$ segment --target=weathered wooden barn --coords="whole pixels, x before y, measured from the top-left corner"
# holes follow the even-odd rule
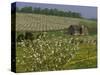
[[[73,35],[88,35],[88,27],[87,27],[84,25],[70,25],[68,29],[68,34]]]

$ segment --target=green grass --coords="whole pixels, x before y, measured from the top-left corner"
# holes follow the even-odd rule
[[[35,39],[31,41],[29,40],[25,40],[22,42],[16,42],[16,72],[29,72],[35,71],[33,72],[40,71],[47,71],[60,70],[77,69],[92,68],[96,68],[97,66],[97,48],[96,41],[94,42],[92,41],[97,40],[97,25],[96,21],[89,20],[83,19],[73,18],[63,17],[51,16],[35,14],[29,14],[17,13],[16,21],[17,25],[16,27],[17,33],[16,37],[17,36],[25,31],[32,31],[34,37],[36,37],[39,33],[43,33],[45,36],[46,37],[35,38]],[[72,24],[80,24],[78,23],[88,26],[89,34],[90,35],[84,36],[71,36],[66,33],[68,26]]]
[[[64,17],[54,16],[47,15],[35,14],[20,13],[16,13],[16,30],[19,31],[44,31],[57,30],[66,29],[71,25],[80,25],[78,24],[82,25],[82,24],[87,26],[89,29],[89,31],[91,34],[96,33],[97,27],[97,22],[92,20],[83,19],[77,18]]]
[[[17,43],[16,58],[16,71],[19,72],[26,72],[31,71],[29,72],[36,71],[46,71],[61,70],[74,69],[91,68],[96,68],[97,66],[97,52],[96,43],[91,43],[91,39],[92,40],[96,39],[96,35],[80,36],[70,36],[63,34],[64,33],[59,31],[53,32],[53,31],[51,32],[45,32],[46,34],[45,39],[41,37],[42,38],[38,38],[32,41],[25,41],[20,44]],[[87,40],[83,43],[80,43],[80,40]],[[74,43],[71,43],[72,39],[74,39]],[[73,54],[74,57],[72,58],[70,54]],[[90,41],[88,44],[87,41]],[[79,43],[81,44],[78,44]]]
[[[72,69],[77,69],[90,68],[96,68],[97,66],[97,59],[96,61],[97,57],[96,54],[97,56],[96,46],[92,45],[89,45],[89,47],[86,43],[86,45],[82,45],[80,49],[76,54],[76,55],[70,62],[65,65],[64,64],[65,68]],[[83,46],[85,47],[82,47]]]

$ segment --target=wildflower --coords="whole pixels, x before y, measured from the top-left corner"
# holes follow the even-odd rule
[[[52,50],[52,54],[54,54],[54,50]]]

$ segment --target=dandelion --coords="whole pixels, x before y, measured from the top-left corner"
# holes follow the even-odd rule
[[[25,64],[25,63],[24,59],[22,62],[21,60],[21,64]]]
[[[18,58],[17,60],[18,64],[20,61]]]
[[[42,64],[42,61],[38,62],[41,64]]]
[[[23,58],[26,58],[25,54],[24,56],[23,54]]]
[[[37,57],[36,54],[33,54],[34,57]]]
[[[43,59],[46,60],[46,56],[44,54]]]
[[[54,50],[52,50],[52,54],[54,54]]]
[[[31,54],[30,58],[34,57],[32,56]]]
[[[58,61],[61,62],[61,58],[58,58]]]

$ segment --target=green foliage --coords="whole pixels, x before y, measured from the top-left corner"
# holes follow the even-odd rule
[[[84,25],[88,27],[88,30],[90,35],[94,35],[97,34],[97,21],[92,21],[94,20],[90,21],[92,20],[82,20],[78,23],[81,25]]]
[[[21,72],[42,71],[48,71],[59,70],[74,69],[85,68],[96,67],[96,42],[92,42],[92,40],[96,39],[96,37],[90,36],[66,36],[68,35],[64,36],[66,34],[60,33],[58,31],[54,32],[40,32],[44,35],[40,35],[40,37],[33,40],[34,41],[26,40],[22,41],[24,42],[17,42],[16,57],[16,68],[17,72]],[[37,33],[39,32],[35,33],[35,34],[39,34]],[[34,36],[36,35],[32,35]],[[81,42],[82,41],[84,42]]]
[[[59,70],[76,69],[89,68],[93,68],[97,67],[97,50],[96,46],[97,42],[96,41],[97,39],[95,30],[97,30],[96,27],[96,21],[94,21],[83,19],[72,18],[53,16],[41,15],[33,14],[17,13],[16,16],[16,21],[17,38],[20,34],[24,34],[26,32],[31,32],[33,39],[29,38],[28,40],[24,39],[24,41],[18,42],[16,42],[16,71],[19,72],[38,71],[42,71]],[[68,36],[66,33],[68,27],[72,24],[80,24],[78,23],[88,26],[89,30],[90,33],[94,35],[82,36]],[[47,14],[49,12],[43,12]],[[47,10],[49,9],[44,9]],[[58,11],[57,9],[56,11]],[[52,14],[54,14],[53,12]]]
[[[24,7],[19,10],[19,12],[31,13],[32,13],[32,7],[30,6],[28,7]],[[18,8],[18,7],[17,6],[17,8]]]
[[[80,25],[78,24],[83,25],[84,25],[88,27],[89,34],[94,35],[97,33],[97,21],[90,20],[84,19],[72,18],[66,17],[52,16],[45,15],[35,14],[30,14],[22,13],[18,13],[16,14],[16,18],[17,24],[16,22],[17,28],[16,26],[17,31],[48,31],[65,29],[66,32],[67,30],[67,28],[71,25]]]
[[[57,16],[68,17],[78,18],[82,18],[81,14],[76,12],[69,11],[67,12],[66,10],[66,12],[62,10],[59,10],[55,8],[56,9],[45,8],[43,9],[39,7],[35,7],[33,10],[31,6],[27,6],[29,7],[24,7],[19,10],[18,6],[17,9],[18,9],[17,12],[30,13],[40,14],[51,15]]]

